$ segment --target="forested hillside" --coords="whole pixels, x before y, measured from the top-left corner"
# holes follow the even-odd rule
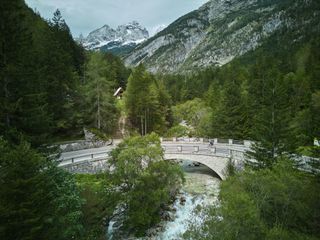
[[[193,123],[197,134],[202,136],[257,140],[267,138],[266,132],[274,133],[268,137],[287,148],[294,151],[303,146],[312,146],[314,138],[319,136],[319,106],[318,102],[319,94],[319,79],[318,75],[320,62],[319,49],[319,33],[306,36],[306,41],[302,43],[290,43],[290,35],[282,36],[274,35],[268,42],[258,49],[243,56],[220,68],[212,68],[186,75],[164,75],[159,77],[163,78],[174,103],[182,107],[185,101],[199,101],[193,98],[200,98],[201,102],[196,104],[195,111],[190,113],[189,117],[205,112],[200,121]]]
[[[125,87],[129,72],[117,58],[110,55],[92,57],[84,52],[83,48],[73,40],[69,28],[63,19],[59,10],[55,12],[53,18],[47,22],[29,8],[21,1],[5,2],[6,6],[2,9],[1,60],[1,114],[0,128],[3,135],[15,142],[19,139],[21,133],[30,141],[36,145],[56,139],[64,139],[70,136],[81,136],[84,123],[95,128],[97,124],[93,113],[100,104],[106,104],[103,96],[100,102],[96,104],[96,87],[92,85],[107,82],[108,90],[103,93],[108,95],[111,102],[114,89],[120,86]],[[95,84],[90,71],[98,69],[101,79]],[[110,120],[109,132],[113,132],[114,120]],[[98,66],[94,58],[98,58],[104,66]],[[116,110],[112,110],[116,116]],[[88,104],[92,107],[87,108]]]
[[[207,27],[214,21],[207,8],[218,2],[223,18],[216,22],[222,28],[208,30],[210,44],[199,46],[199,54],[205,52],[211,56],[226,35],[214,35],[227,25],[230,31],[255,26],[258,31],[263,26],[254,22],[259,16],[272,22],[273,10],[286,12],[286,19],[295,19],[296,25],[284,25],[276,31],[270,31],[255,47],[234,55],[221,67],[206,57],[206,64],[193,66],[191,62],[200,58],[193,54],[179,67],[180,62],[161,54],[170,50],[160,47],[145,65],[141,64],[128,69],[121,59],[111,54],[85,50],[74,41],[69,28],[60,11],[56,10],[50,20],[45,20],[27,6],[23,0],[3,1],[0,10],[0,239],[10,240],[19,239],[78,239],[82,240],[105,239],[110,226],[119,230],[117,238],[144,237],[162,222],[170,220],[170,211],[176,212],[173,203],[196,205],[192,200],[188,204],[185,199],[176,200],[185,180],[183,171],[186,167],[204,167],[200,163],[179,165],[172,161],[165,161],[165,151],[159,137],[194,137],[197,145],[202,138],[236,139],[240,143],[244,140],[252,140],[252,147],[244,153],[240,164],[236,165],[230,150],[226,158],[226,180],[221,185],[221,193],[215,197],[218,204],[212,204],[200,227],[190,225],[187,232],[179,239],[271,239],[318,239],[320,235],[319,193],[320,149],[316,140],[320,138],[320,53],[319,4],[315,1],[297,1],[292,5],[287,1],[253,1],[257,4],[248,8],[247,1],[211,1],[198,12],[193,12],[179,19],[168,28],[136,49],[140,51],[158,37],[163,37],[175,30],[174,36],[189,36],[202,29],[189,19],[194,17]],[[66,141],[84,140],[84,128],[94,135],[89,144],[101,143],[104,149],[108,149],[108,159],[104,158],[95,167],[95,172],[85,170],[69,173],[61,164],[61,144]],[[155,74],[148,71],[158,60],[177,70],[175,74],[164,71]],[[216,146],[209,140],[200,144],[215,158]],[[87,149],[90,159],[81,160],[89,166],[94,159],[91,149]],[[111,147],[106,142],[113,138],[118,138]],[[190,145],[192,154],[199,154],[195,147]],[[78,164],[72,156],[68,165]],[[297,2],[303,2],[303,7],[297,8]],[[235,45],[228,50],[238,52]],[[201,22],[203,16],[210,22]],[[213,169],[207,169],[214,176]],[[198,213],[203,211],[197,206]]]
[[[56,148],[47,147],[58,141],[83,138],[83,127],[92,128],[99,128],[108,135],[113,133],[118,114],[113,97],[114,89],[120,86],[125,87],[129,72],[119,59],[111,55],[104,55],[87,53],[73,40],[69,28],[63,19],[59,10],[54,13],[52,19],[47,21],[41,18],[39,14],[35,13],[21,0],[1,2],[0,15],[0,145],[0,239],[79,239],[86,235],[83,207],[84,200],[80,195],[80,190],[73,175],[58,167]],[[107,118],[103,115],[108,112]],[[100,107],[104,109],[99,112]]]

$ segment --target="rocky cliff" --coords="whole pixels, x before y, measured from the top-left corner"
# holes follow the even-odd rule
[[[111,52],[117,55],[122,55],[130,51],[138,44],[148,39],[149,35],[147,28],[142,27],[138,22],[134,21],[125,25],[121,25],[114,29],[107,25],[102,26],[102,27],[91,32],[89,34],[86,38],[82,37],[79,38],[78,41],[81,42],[84,47],[89,50],[94,50],[99,49],[103,51]]]
[[[226,64],[236,57],[240,56],[262,45],[271,36],[277,34],[286,34],[285,32],[295,33],[292,42],[298,41],[303,34],[303,29],[307,26],[314,26],[315,29],[319,30],[319,0],[211,0],[197,10],[190,13],[180,18],[163,30],[151,38],[139,45],[130,53],[125,58],[125,63],[130,66],[135,66],[143,62],[149,70],[153,72],[165,72],[170,73],[174,72],[189,71],[214,65],[220,66]]]

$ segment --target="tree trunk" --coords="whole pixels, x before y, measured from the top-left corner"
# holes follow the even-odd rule
[[[100,108],[100,97],[99,90],[98,88],[98,92],[97,107],[97,128],[100,129],[101,127],[101,123]]]
[[[141,135],[143,136],[144,135],[143,132],[144,129],[143,124],[143,117],[142,114],[140,119],[141,121]]]
[[[10,96],[8,88],[9,80],[6,72],[5,72],[3,89],[4,91],[5,103],[4,101],[5,116],[6,126],[9,127],[10,127],[10,121],[9,106],[10,102],[9,97]],[[3,65],[6,69],[7,63],[7,57],[5,51],[6,46],[6,42],[4,39],[1,44],[1,52],[3,55]],[[5,27],[4,26],[4,21],[1,21],[1,32],[4,32]]]
[[[145,109],[145,132],[144,130],[145,134],[147,134],[147,114]]]
[[[272,157],[275,158],[275,147],[276,149],[275,143],[276,139],[275,138],[275,109],[275,83],[273,80],[272,100],[273,101],[272,104],[272,119],[271,123],[272,127]]]
[[[4,79],[4,85],[5,101],[6,108],[5,110],[6,126],[9,127],[10,127],[10,119],[9,110],[9,106],[8,106],[10,102],[9,99],[8,81],[8,80],[7,76],[5,76]]]

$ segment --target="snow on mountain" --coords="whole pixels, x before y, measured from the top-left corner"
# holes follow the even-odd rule
[[[88,37],[79,37],[78,40],[86,49],[91,50],[96,50],[109,51],[113,52],[117,48],[117,54],[121,56],[122,52],[121,47],[127,50],[133,48],[138,44],[144,41],[149,38],[149,33],[146,28],[140,25],[136,20],[132,22],[127,24],[121,25],[114,29],[107,25],[105,25],[89,33]]]
[[[163,24],[155,26],[152,30],[151,28],[150,35],[151,36],[153,36],[165,29],[167,26],[168,25]]]

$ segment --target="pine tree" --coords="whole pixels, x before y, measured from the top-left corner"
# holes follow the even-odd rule
[[[75,183],[71,175],[56,166],[56,164],[45,158],[30,148],[29,144],[23,141],[19,145],[11,146],[0,138],[0,183],[0,238],[5,240],[18,239],[58,239],[60,240],[77,238],[81,233],[81,200]]]
[[[49,111],[52,115],[55,134],[66,135],[74,128],[74,109],[78,110],[76,107],[77,87],[80,83],[80,79],[79,75],[82,74],[81,57],[81,51],[77,47],[73,40],[69,29],[62,17],[60,12],[58,9],[54,14],[53,20],[49,24],[49,30],[44,39],[43,39],[46,43],[43,53],[44,58],[43,58],[42,63],[45,67],[43,68],[42,75],[43,79],[46,79],[46,88]],[[80,56],[78,60],[75,59]]]
[[[236,72],[231,70],[232,69],[227,69],[225,73],[225,78],[226,78],[221,95],[220,101],[216,111],[213,113],[212,126],[212,136],[219,137],[238,139],[243,139],[244,128],[246,119],[244,117],[244,105],[241,93],[241,82],[238,76],[235,75]]]
[[[146,123],[147,106],[149,99],[149,95],[150,79],[147,74],[143,65],[139,65],[132,73],[129,78],[128,81],[127,89],[125,93],[125,103],[129,118],[134,127],[138,128],[141,135],[145,135],[147,131],[146,131],[148,127]]]
[[[128,116],[133,126],[143,135],[147,134],[153,131],[161,133],[166,129],[167,122],[170,118],[170,110],[169,112],[170,99],[164,88],[163,84],[155,79],[151,74],[147,73],[143,65],[139,65],[132,73],[129,78],[127,88],[125,94],[125,105],[128,112]]]
[[[106,61],[103,54],[99,53],[90,53],[89,60],[87,64],[86,71],[86,82],[84,86],[83,93],[85,98],[86,104],[85,119],[85,123],[94,128],[99,129],[108,134],[112,134],[114,130],[117,119],[117,111],[115,105],[115,99],[113,95],[113,91],[115,88],[116,77],[111,65]]]
[[[313,128],[312,131],[312,135],[318,139],[320,139],[320,90],[318,90],[312,95],[311,110],[312,110],[311,119]]]
[[[50,116],[47,109],[46,94],[40,79],[39,74],[33,63],[36,62],[37,57],[34,52],[35,47],[33,41],[31,27],[33,19],[32,14],[26,6],[23,1],[13,0],[15,1],[5,1],[0,9],[1,13],[0,25],[1,29],[0,40],[1,44],[0,57],[1,76],[0,87],[0,98],[1,102],[0,111],[0,129],[6,136],[14,141],[17,141],[15,134],[10,134],[11,129],[16,129],[27,135],[33,144],[39,145],[50,132],[49,128],[50,122]]]
[[[289,106],[288,107],[289,97],[287,91],[288,86],[277,70],[275,66],[266,70],[261,74],[262,78],[258,80],[262,93],[255,88],[257,86],[251,85],[249,91],[250,97],[255,103],[251,105],[256,106],[254,118],[253,135],[256,142],[252,148],[252,150],[248,152],[249,161],[247,163],[255,168],[271,167],[276,161],[287,149],[285,144],[288,136]],[[254,162],[250,161],[253,159],[257,161]],[[254,79],[255,82],[258,79]]]

